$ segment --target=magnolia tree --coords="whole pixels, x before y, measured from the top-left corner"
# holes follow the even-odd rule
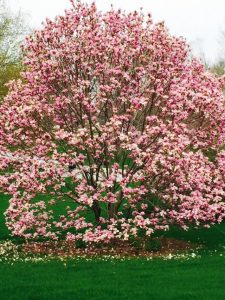
[[[225,138],[225,112],[222,88],[224,81],[207,72],[199,61],[190,59],[189,49],[184,39],[171,36],[163,23],[153,24],[151,17],[138,12],[126,13],[112,9],[105,13],[99,12],[94,4],[90,5],[71,2],[71,9],[54,21],[46,20],[45,27],[27,38],[23,47],[24,61],[24,70],[21,81],[10,82],[10,91],[0,108],[0,185],[4,193],[12,195],[6,214],[7,225],[14,235],[30,238],[66,239],[70,241],[82,240],[86,242],[107,242],[113,239],[127,239],[141,235],[150,236],[155,230],[167,230],[172,223],[186,229],[190,226],[209,226],[225,218],[224,196],[225,192],[225,153],[222,149]]]

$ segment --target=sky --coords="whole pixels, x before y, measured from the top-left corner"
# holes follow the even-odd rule
[[[182,36],[186,38],[189,44],[191,44],[194,54],[205,58],[208,63],[214,63],[221,55],[223,45],[225,49],[225,37],[224,40],[224,46],[222,42],[223,40],[221,32],[225,29],[225,0],[96,0],[97,7],[104,11],[110,8],[111,3],[116,8],[120,8],[127,11],[143,8],[144,13],[150,12],[155,22],[164,20],[171,33],[177,36]],[[11,10],[16,12],[20,9],[24,14],[26,16],[27,22],[32,28],[39,28],[46,17],[53,19],[57,15],[63,13],[64,9],[69,8],[70,4],[69,0],[5,0]],[[83,2],[94,2],[91,0],[86,0]]]

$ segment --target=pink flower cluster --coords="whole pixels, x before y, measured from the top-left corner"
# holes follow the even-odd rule
[[[43,29],[26,38],[23,48],[24,58],[24,70],[20,81],[10,83],[10,92],[0,107],[0,186],[3,192],[11,195],[9,207],[6,212],[7,225],[13,234],[27,238],[45,237],[55,239],[64,237],[71,241],[82,239],[87,242],[106,242],[116,238],[125,239],[142,234],[150,235],[156,230],[167,230],[171,224],[176,224],[186,229],[190,226],[210,225],[221,221],[225,216],[225,154],[222,149],[225,141],[225,111],[222,87],[224,81],[205,71],[200,61],[190,59],[189,48],[184,40],[170,35],[164,23],[153,24],[152,19],[137,12],[127,14],[113,9],[105,13],[99,12],[94,4],[90,5],[72,2],[72,8],[53,21],[47,20]]]

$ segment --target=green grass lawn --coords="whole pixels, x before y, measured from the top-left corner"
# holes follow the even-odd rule
[[[136,299],[158,299],[167,300],[204,299],[214,300],[225,299],[225,223],[210,229],[191,230],[187,232],[174,228],[165,235],[175,238],[199,242],[205,246],[205,250],[201,250],[201,257],[185,260],[172,260],[155,259],[148,261],[140,259],[106,261],[100,260],[69,260],[65,263],[58,260],[54,260],[47,262],[31,263],[33,262],[16,262],[12,265],[4,263],[0,263],[0,300],[9,299],[23,300],[30,299],[72,299],[76,300],[81,299],[97,299],[101,300],[114,299],[125,299],[129,300]],[[1,195],[0,208],[0,236],[1,240],[10,239],[9,233],[4,224],[3,213],[8,204],[8,197]]]
[[[164,300],[168,299],[197,299],[195,300],[206,299],[225,299],[225,257],[218,257],[204,256],[200,259],[185,261],[166,261],[158,259],[151,261],[131,260],[133,261],[117,261],[113,263],[108,261],[90,261],[68,262],[66,268],[62,263],[55,261],[47,263],[31,264],[33,263],[17,263],[13,266],[4,264],[0,266],[0,291],[1,299],[89,299],[101,300],[104,299],[160,299]]]

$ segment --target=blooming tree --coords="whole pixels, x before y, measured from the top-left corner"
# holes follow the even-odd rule
[[[225,138],[225,112],[222,88],[224,81],[207,72],[199,61],[190,58],[190,52],[185,40],[170,35],[163,23],[153,24],[151,16],[145,16],[138,12],[126,13],[112,9],[105,13],[99,12],[94,4],[88,5],[71,1],[71,8],[53,21],[46,20],[45,26],[26,39],[23,49],[24,59],[24,70],[21,81],[10,82],[10,92],[0,107],[0,185],[3,192],[11,195],[9,207],[6,212],[7,225],[14,235],[30,238],[42,237],[55,239],[62,238],[72,241],[81,239],[86,242],[107,242],[114,238],[125,239],[142,234],[149,236],[156,230],[166,230],[173,223],[185,229],[194,224],[207,226],[222,221],[225,215],[224,195],[225,191],[225,153],[222,149]]]

